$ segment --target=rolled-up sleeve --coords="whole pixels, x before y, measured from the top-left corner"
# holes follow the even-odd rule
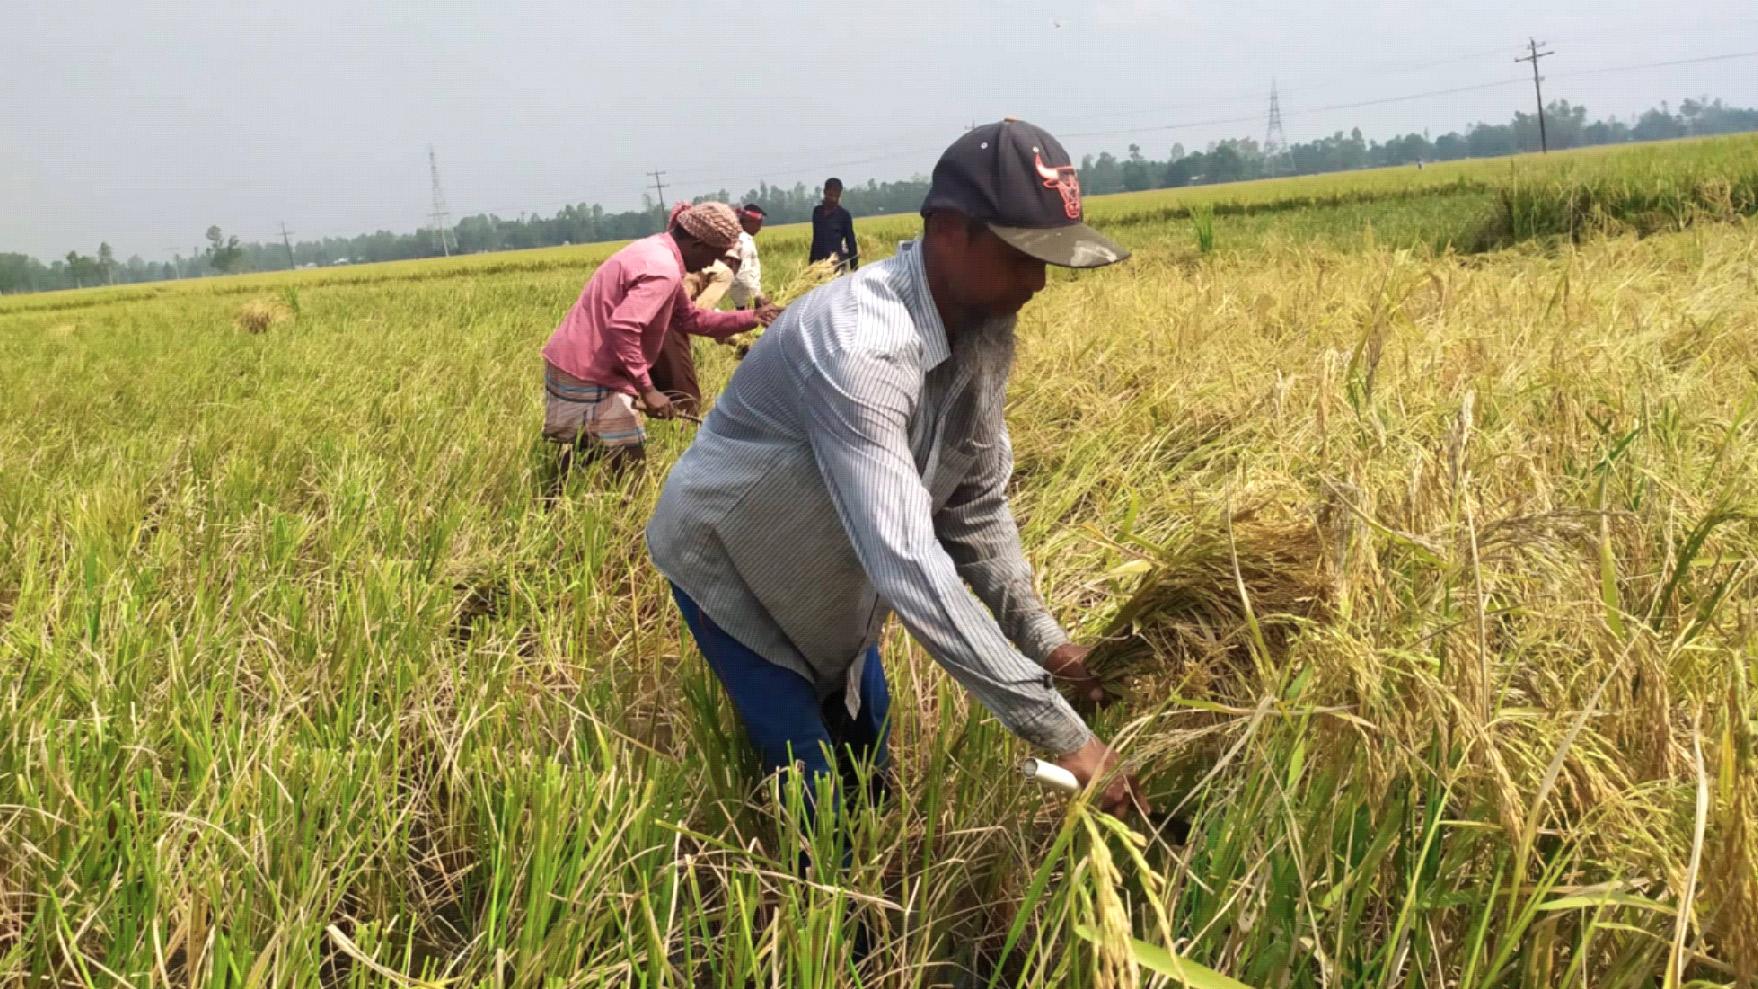
[[[1053,687],[1048,673],[1013,646],[996,621],[965,586],[956,565],[936,534],[931,501],[909,449],[908,423],[922,375],[905,357],[887,354],[839,354],[801,380],[811,448],[841,522],[874,588],[934,659],[1014,733],[1053,754],[1074,751],[1092,738],[1087,726]]]
[[[701,309],[680,292],[678,301],[674,307],[670,330],[688,334],[720,339],[753,329],[759,326],[756,313],[747,311],[721,311]]]
[[[1040,664],[1056,649],[1071,639],[1051,614],[1034,588],[1032,570],[1024,555],[1016,523],[1006,500],[1006,486],[1012,470],[1011,441],[1003,424],[994,441],[986,446],[969,474],[935,518],[936,531],[961,577],[990,609],[1008,638],[1027,656]]]

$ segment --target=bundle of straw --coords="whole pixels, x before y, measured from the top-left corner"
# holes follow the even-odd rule
[[[838,274],[837,263],[832,259],[823,259],[806,265],[794,273],[770,298],[778,305],[786,306],[814,289],[832,281]]]
[[[1277,639],[1299,620],[1323,612],[1329,589],[1324,577],[1320,536],[1312,526],[1293,523],[1254,522],[1239,526],[1231,535],[1225,525],[1194,525],[1183,528],[1159,548],[1135,592],[1110,621],[1087,665],[1102,677],[1115,678],[1148,666],[1224,655]]]
[[[769,297],[772,302],[785,307],[813,290],[834,280],[839,270],[834,259],[823,259],[808,264],[798,270]],[[739,357],[743,358],[763,332],[759,328],[729,339]]]
[[[235,316],[235,324],[240,330],[252,334],[260,334],[276,324],[290,320],[294,313],[281,301],[273,299],[254,299],[244,304]]]

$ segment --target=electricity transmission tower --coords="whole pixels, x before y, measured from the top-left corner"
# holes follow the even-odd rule
[[[1265,137],[1262,150],[1266,163],[1273,163],[1278,155],[1288,154],[1293,165],[1284,129],[1282,113],[1279,100],[1279,90],[1276,82],[1273,78],[1268,113]]]
[[[290,243],[290,233],[287,229],[283,220],[280,225],[280,230],[287,256],[289,270],[296,267],[293,250]]]
[[[1270,96],[1266,133],[1263,149],[1265,155],[1269,156],[1286,146],[1286,141],[1277,83],[1272,79],[1272,90]]]
[[[669,211],[669,205],[665,196],[665,187],[661,177],[666,173],[662,170],[657,170],[646,173],[653,178],[657,193],[658,199],[658,205],[662,213]]]
[[[1538,51],[1542,44],[1529,37],[1529,55],[1515,59],[1516,62],[1531,62],[1533,69],[1533,76],[1541,143],[1541,152],[1548,152],[1548,143],[1541,85],[1541,76],[1539,72],[1539,60],[1550,55],[1555,55],[1554,51]]]
[[[431,227],[444,255],[449,257],[453,237],[450,228],[449,213],[442,186],[434,148],[430,144],[429,151],[432,198]]]

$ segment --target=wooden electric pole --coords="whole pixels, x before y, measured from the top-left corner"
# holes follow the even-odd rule
[[[1528,62],[1532,63],[1538,121],[1541,141],[1541,152],[1548,152],[1548,143],[1539,69],[1539,60],[1544,57],[1555,55],[1554,51],[1538,51],[1542,44],[1529,37],[1529,55],[1515,59],[1516,62]]]

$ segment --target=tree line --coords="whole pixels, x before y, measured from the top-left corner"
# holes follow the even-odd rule
[[[1152,159],[1134,144],[1122,159],[1109,152],[1083,158],[1079,172],[1084,193],[1092,195],[1506,155],[1539,149],[1537,115],[1517,112],[1509,123],[1476,125],[1431,139],[1426,133],[1398,135],[1382,142],[1365,140],[1359,128],[1269,151],[1250,138],[1221,140],[1195,152],[1175,143],[1165,159]],[[137,255],[119,262],[107,241],[92,256],[73,251],[46,264],[24,254],[0,252],[0,293],[39,291],[192,277],[209,274],[434,257],[443,251],[437,231],[402,233],[383,230],[368,234],[284,243],[243,242],[210,225],[203,251],[163,262],[146,262]],[[473,253],[632,239],[658,231],[665,217],[664,207],[647,197],[641,210],[610,212],[595,204],[570,205],[547,217],[533,214],[511,218],[489,213],[465,216],[450,231],[452,250]],[[1758,131],[1758,109],[1734,107],[1705,98],[1684,100],[1675,111],[1665,102],[1628,122],[1611,118],[1589,122],[1586,108],[1561,99],[1545,107],[1545,130],[1551,149]],[[842,202],[856,217],[915,212],[926,192],[927,178],[919,174],[906,181],[847,183]],[[734,198],[726,188],[698,199],[761,203],[773,223],[805,221],[820,198],[819,187],[799,182],[790,187],[762,184]]]

